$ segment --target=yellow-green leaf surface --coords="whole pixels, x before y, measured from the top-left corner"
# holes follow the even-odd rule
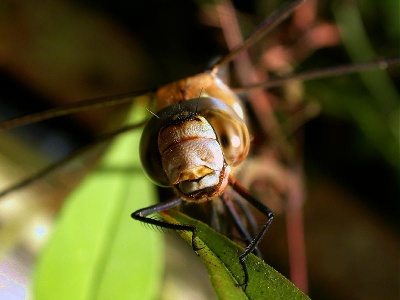
[[[138,154],[141,129],[116,138],[97,170],[85,180],[66,202],[60,215],[53,233],[39,260],[34,277],[33,291],[35,299],[66,299],[70,300],[93,299],[156,299],[162,275],[163,257],[163,246],[160,235],[130,218],[130,214],[137,209],[153,204],[155,196],[152,186],[141,170]],[[103,170],[121,168],[133,170],[132,172],[107,172]],[[136,121],[144,116],[137,111],[132,113]]]
[[[171,211],[167,214],[161,214],[166,221],[175,223],[190,224],[196,226],[198,230],[198,244],[202,249],[198,251],[200,256],[208,271],[213,286],[219,299],[235,300],[238,299],[254,299],[258,300],[269,299],[310,299],[305,295],[286,278],[263,261],[252,254],[246,260],[249,276],[249,283],[245,291],[237,284],[242,284],[244,279],[244,274],[238,258],[241,253],[243,253],[243,249],[224,236],[218,233],[205,224],[176,211]],[[185,232],[181,232],[182,237],[191,244],[191,234]]]

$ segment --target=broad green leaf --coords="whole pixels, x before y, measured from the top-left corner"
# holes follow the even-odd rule
[[[193,219],[179,212],[173,210],[167,213],[163,213],[162,217],[169,222],[194,225],[198,230],[198,243],[201,248],[198,252],[209,273],[212,284],[219,299],[235,300],[242,299],[310,299],[305,295],[286,278],[252,253],[246,261],[249,275],[249,283],[245,291],[237,285],[243,284],[244,274],[238,258],[241,253],[243,253],[243,249],[224,236],[215,231],[205,224],[199,221]],[[185,240],[191,244],[191,233],[185,232],[180,232],[180,234]]]
[[[144,175],[141,169],[138,154],[140,131],[128,133],[116,139],[96,171],[85,180],[66,202],[62,210],[52,235],[39,260],[34,277],[34,295],[36,299],[85,299],[156,299],[162,274],[163,250],[161,236],[145,227],[141,223],[131,219],[130,214],[136,210],[154,203],[154,194],[152,185]],[[132,172],[106,172],[103,170],[119,168],[132,169]],[[135,121],[144,116],[138,111],[133,111]]]

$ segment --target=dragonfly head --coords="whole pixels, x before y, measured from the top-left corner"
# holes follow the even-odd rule
[[[207,97],[194,99],[167,107],[159,112],[150,120],[143,133],[141,143],[141,157],[143,166],[151,180],[161,186],[173,186],[184,200],[200,202],[210,199],[223,193],[227,185],[231,167],[236,166],[246,157],[249,149],[249,134],[243,121],[231,107],[216,99]]]

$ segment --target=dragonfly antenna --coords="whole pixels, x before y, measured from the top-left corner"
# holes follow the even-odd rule
[[[144,108],[155,117],[158,119],[160,119],[160,118],[157,114],[153,112],[149,109],[146,107]]]

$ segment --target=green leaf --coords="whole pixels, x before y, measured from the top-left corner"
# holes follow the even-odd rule
[[[53,233],[38,262],[34,276],[34,295],[36,299],[155,299],[161,282],[163,261],[163,246],[160,235],[152,231],[130,218],[130,214],[137,209],[153,204],[155,196],[152,185],[142,172],[138,156],[139,141],[141,130],[117,138],[99,166],[96,172],[89,176],[71,196],[63,207]],[[134,172],[108,172],[104,171],[121,167],[132,169]],[[135,121],[144,115],[137,111],[133,113]]]
[[[245,291],[237,285],[243,283],[244,277],[243,270],[239,262],[239,256],[244,250],[226,237],[218,233],[202,222],[195,220],[177,211],[172,210],[167,213],[163,213],[162,216],[167,222],[195,225],[198,231],[198,245],[202,248],[198,252],[209,273],[210,279],[219,299],[227,299],[231,300],[240,299],[310,299],[305,295],[286,278],[267,264],[262,260],[252,254],[247,258],[246,263],[249,275],[249,283]],[[191,233],[181,231],[179,234],[191,245]]]

